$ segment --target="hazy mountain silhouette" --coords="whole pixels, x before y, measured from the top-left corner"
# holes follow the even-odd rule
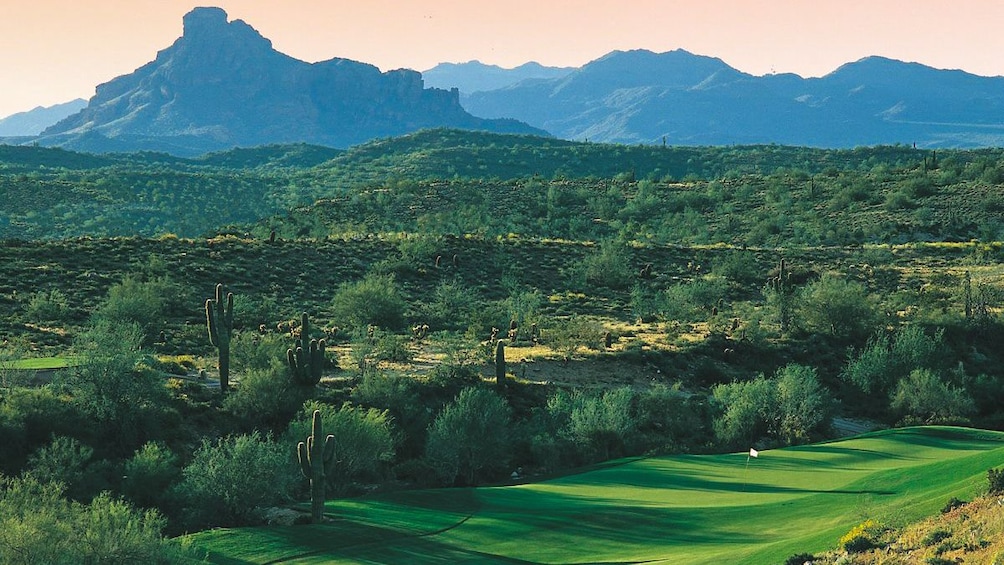
[[[548,79],[564,77],[576,68],[552,67],[543,66],[536,62],[529,62],[514,68],[508,69],[495,65],[488,65],[476,60],[463,63],[441,63],[422,73],[426,86],[445,89],[458,88],[462,96],[473,92],[493,90],[510,86],[528,79]]]
[[[824,77],[807,79],[791,74],[757,77],[736,70],[720,60],[679,50],[659,54],[643,50],[611,53],[559,78],[523,82],[492,91],[472,93],[463,103],[475,116],[516,118],[562,138],[611,142],[692,144],[774,143],[842,147],[888,143],[916,143],[920,146],[980,146],[1004,144],[1004,77],[982,77],[959,71],[946,71],[874,56],[843,66]]]
[[[10,115],[0,120],[0,137],[29,136],[36,136],[46,128],[56,123],[64,118],[77,112],[87,105],[87,101],[82,99],[76,99],[69,102],[46,107],[39,106],[31,110]]]
[[[427,127],[453,127],[501,132],[544,133],[511,120],[487,120],[473,117],[460,106],[458,92],[424,88],[420,73],[406,69],[383,73],[373,65],[338,58],[313,64],[300,61],[274,50],[271,43],[242,20],[228,22],[226,13],[220,8],[196,8],[184,17],[184,33],[173,45],[159,52],[155,60],[130,73],[98,86],[86,108],[43,131],[40,143],[88,151],[160,150],[185,155],[233,147],[289,142],[304,142],[341,148],[375,138],[399,135]]]

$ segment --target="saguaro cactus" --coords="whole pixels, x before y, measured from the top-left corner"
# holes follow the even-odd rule
[[[504,394],[506,389],[506,363],[504,350],[505,348],[504,342],[499,341],[496,343],[495,360],[495,365],[496,383],[498,390]]]
[[[301,318],[300,334],[293,348],[287,349],[287,359],[294,382],[306,386],[316,385],[320,380],[324,363],[325,349],[325,340],[309,340],[309,321],[307,313],[302,313]]]
[[[218,366],[221,392],[225,393],[229,388],[229,368],[230,346],[233,323],[233,293],[227,293],[224,301],[224,288],[221,282],[216,287],[215,299],[207,299],[205,306],[208,330],[210,342],[218,351]]]
[[[311,515],[312,523],[320,523],[322,519],[325,494],[326,466],[330,464],[334,456],[335,443],[333,435],[322,436],[322,419],[320,410],[314,410],[312,420],[311,435],[297,444],[297,454],[302,474],[310,481],[311,501]]]
[[[790,327],[792,304],[792,297],[793,289],[790,283],[790,272],[787,271],[786,261],[782,258],[779,262],[777,278],[771,281],[773,288],[777,294],[778,302],[780,329],[782,333],[788,333]]]

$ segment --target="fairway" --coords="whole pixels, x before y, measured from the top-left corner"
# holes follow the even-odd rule
[[[192,535],[195,546],[210,551],[213,563],[641,563],[778,563],[794,553],[832,550],[840,536],[868,517],[894,525],[937,512],[952,496],[967,498],[986,486],[986,469],[1004,464],[1004,433],[946,427],[921,427],[883,431],[831,443],[764,451],[745,468],[747,453],[706,456],[677,456],[618,461],[590,471],[540,483],[487,488],[414,491],[360,499],[328,502],[325,510],[331,521],[323,525],[215,530]]]

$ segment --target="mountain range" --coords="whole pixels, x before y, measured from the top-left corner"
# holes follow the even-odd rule
[[[547,134],[509,119],[479,119],[466,112],[459,103],[459,91],[424,88],[421,73],[406,69],[383,72],[373,65],[338,58],[316,63],[303,62],[274,50],[270,42],[242,20],[229,21],[226,12],[219,8],[197,8],[185,15],[183,36],[158,53],[155,60],[130,73],[100,85],[84,109],[45,129],[37,141],[41,144],[97,152],[151,150],[187,155],[239,146],[300,142],[343,148],[375,138],[395,136],[432,126],[519,133]]]
[[[68,102],[46,107],[39,106],[31,110],[10,115],[0,120],[0,137],[37,136],[46,128],[62,119],[79,111],[87,105],[87,101],[83,99],[76,99]]]
[[[276,52],[271,42],[242,20],[231,21],[220,8],[197,8],[185,15],[183,35],[145,66],[101,85],[83,108],[62,119],[55,109],[40,109],[1,120],[0,124],[52,124],[36,137],[8,139],[92,152],[158,151],[187,156],[232,148],[281,143],[305,143],[341,148],[429,128],[443,127],[560,137],[564,139],[633,144],[715,145],[772,143],[836,148],[883,144],[915,144],[918,148],[1004,146],[1004,77],[985,77],[874,56],[844,65],[820,78],[805,78],[792,74],[751,75],[737,70],[721,60],[680,50],[658,53],[645,50],[615,51],[575,69],[547,67],[532,62],[510,70],[477,62],[440,64],[423,74],[406,69],[382,72],[374,65],[338,58],[312,64]],[[24,125],[0,135],[31,135]],[[72,113],[74,103],[59,110]]]
[[[562,77],[523,81],[495,91],[475,92],[465,99],[465,107],[473,114],[487,118],[503,116],[520,120],[565,139],[626,143],[657,143],[707,145],[774,143],[834,147],[900,143],[913,143],[925,147],[968,147],[1004,145],[1004,77],[982,77],[956,70],[945,70],[874,56],[844,65],[821,78],[805,78],[792,74],[755,76],[739,71],[718,59],[678,50],[664,53],[636,50],[613,52]]]
[[[460,92],[462,102],[469,93],[494,90],[511,86],[528,79],[550,79],[564,77],[577,69],[572,67],[554,67],[544,66],[536,62],[529,62],[510,69],[484,63],[475,60],[464,63],[441,63],[421,73],[428,87],[447,89],[457,88]]]

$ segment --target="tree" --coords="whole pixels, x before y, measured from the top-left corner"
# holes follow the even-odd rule
[[[778,370],[772,378],[758,377],[750,381],[718,385],[713,389],[712,400],[719,413],[714,422],[714,428],[719,441],[728,446],[736,448],[747,447],[764,438],[770,438],[777,442],[788,445],[809,442],[814,436],[823,432],[830,423],[831,407],[832,402],[829,395],[819,382],[814,368],[792,364]]]
[[[637,429],[637,423],[632,414],[633,393],[628,387],[623,387],[607,391],[598,396],[582,394],[573,396],[571,409],[568,414],[568,423],[563,432],[574,441],[584,446],[600,460],[606,460],[622,454],[631,434]]]
[[[123,468],[122,493],[138,506],[150,508],[157,507],[166,497],[170,486],[182,475],[178,457],[166,446],[157,442],[148,442],[135,452],[132,458],[126,461]]]
[[[719,441],[728,446],[736,448],[748,447],[774,429],[779,416],[775,410],[776,406],[775,384],[761,375],[750,381],[716,385],[712,390],[712,402],[720,410],[720,416],[714,420],[714,429]]]
[[[142,331],[133,323],[116,323],[100,319],[75,340],[74,346],[83,361],[60,378],[59,383],[64,385],[81,409],[95,420],[102,427],[98,431],[104,440],[113,446],[131,451],[146,440],[159,435],[161,418],[169,411],[167,407],[168,395],[162,379],[151,370],[140,366]]]
[[[186,526],[192,527],[249,525],[259,522],[263,510],[268,507],[282,504],[290,500],[294,483],[300,475],[289,453],[288,445],[278,443],[256,431],[249,435],[228,436],[214,441],[204,439],[200,447],[194,453],[192,462],[184,468],[182,481],[172,490],[172,496],[184,502]]]
[[[876,308],[872,299],[863,285],[831,274],[825,274],[819,279],[808,284],[798,292],[797,312],[802,325],[808,330],[841,338],[854,339],[864,338],[873,332],[877,324]]]
[[[832,401],[828,392],[820,383],[814,368],[794,364],[790,364],[778,370],[775,376],[780,416],[778,436],[787,445],[807,443],[816,435],[825,431],[831,420]]]
[[[370,324],[390,329],[397,329],[403,325],[405,302],[392,276],[371,274],[361,280],[353,283],[345,283],[340,286],[332,301],[333,318],[356,328],[364,328]]]
[[[880,335],[869,340],[867,344],[856,356],[852,357],[840,376],[865,393],[883,399],[888,398],[899,382],[906,378],[913,371],[919,369],[939,370],[946,368],[949,357],[943,338],[943,331],[939,330],[929,337],[920,326],[910,325],[901,329],[892,337]]]
[[[430,427],[427,442],[426,457],[445,485],[460,479],[467,485],[476,485],[481,477],[507,468],[511,455],[511,434],[509,430],[512,411],[502,398],[492,391],[477,386],[462,390],[455,400],[443,408]]]
[[[133,275],[127,275],[122,281],[109,289],[107,299],[95,310],[94,317],[96,321],[106,321],[113,325],[126,325],[135,324],[141,331],[142,341],[146,341],[158,334],[163,324],[168,298],[174,293],[173,285],[163,279],[144,281]]]
[[[964,423],[975,411],[974,402],[964,389],[953,386],[929,369],[915,369],[905,378],[899,381],[892,395],[891,408],[909,421],[913,420],[924,424],[939,423]]]
[[[337,409],[333,406],[312,401],[304,404],[298,418],[290,424],[287,437],[301,438],[310,432],[310,419],[315,411],[320,414],[324,431],[334,436],[333,460],[326,475],[328,485],[337,493],[343,493],[353,481],[378,477],[385,465],[393,459],[395,451],[394,432],[388,411],[354,406],[347,402]]]
[[[31,565],[41,563],[52,565],[73,565],[83,563],[100,563],[114,565],[139,563],[164,564],[186,562],[193,557],[182,545],[162,537],[161,532],[165,525],[164,519],[154,510],[137,511],[126,503],[102,493],[88,504],[72,503],[64,498],[60,484],[41,481],[31,476],[10,479],[0,477],[0,561],[5,565]]]

